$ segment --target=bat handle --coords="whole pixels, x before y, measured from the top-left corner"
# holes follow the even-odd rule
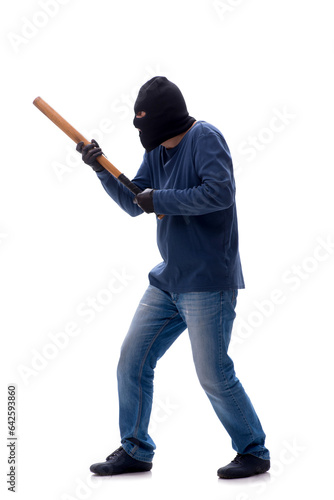
[[[128,179],[124,174],[120,174],[117,179],[124,185],[134,194],[136,195],[142,192],[142,190]],[[160,214],[156,216],[159,218],[157,219],[161,220],[164,216],[165,215]]]

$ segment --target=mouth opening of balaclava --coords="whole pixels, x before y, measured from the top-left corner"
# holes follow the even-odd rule
[[[145,116],[139,118],[135,117],[133,121],[134,126],[140,130],[139,134],[141,142],[148,153],[164,142],[188,130],[196,120],[189,115],[183,95],[177,86],[165,77],[158,76],[151,79],[141,87],[134,106],[135,115],[141,112],[145,112]]]

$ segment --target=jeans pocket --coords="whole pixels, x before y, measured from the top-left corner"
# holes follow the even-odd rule
[[[231,304],[233,307],[233,309],[235,309],[237,300],[238,293],[238,289],[228,289],[230,290],[226,290],[222,291],[222,296],[224,301],[224,295],[226,299],[227,300],[231,303]]]

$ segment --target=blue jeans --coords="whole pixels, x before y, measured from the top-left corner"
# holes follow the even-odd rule
[[[244,454],[248,453],[264,459],[269,459],[269,452],[265,446],[265,435],[253,406],[243,387],[235,374],[233,362],[227,354],[235,313],[237,290],[225,290],[218,292],[169,293],[149,285],[139,304],[122,347],[117,372],[120,410],[119,419],[122,446],[129,455],[141,461],[151,462],[154,456],[155,444],[148,432],[149,421],[152,407],[154,370],[157,362],[183,331],[187,328],[190,338],[193,357],[198,378],[212,405],[220,421],[232,439],[232,446],[239,453]]]

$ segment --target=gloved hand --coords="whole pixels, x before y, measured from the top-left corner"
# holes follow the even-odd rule
[[[97,142],[93,138],[90,144],[84,146],[84,143],[82,141],[77,144],[76,149],[78,152],[82,154],[82,160],[88,165],[96,172],[102,172],[104,169],[102,165],[96,160],[99,156],[103,155],[102,151]]]
[[[147,213],[153,213],[154,211],[153,198],[153,193],[154,189],[148,188],[142,192],[136,195],[134,199],[133,198],[133,203],[137,204],[140,208]]]

